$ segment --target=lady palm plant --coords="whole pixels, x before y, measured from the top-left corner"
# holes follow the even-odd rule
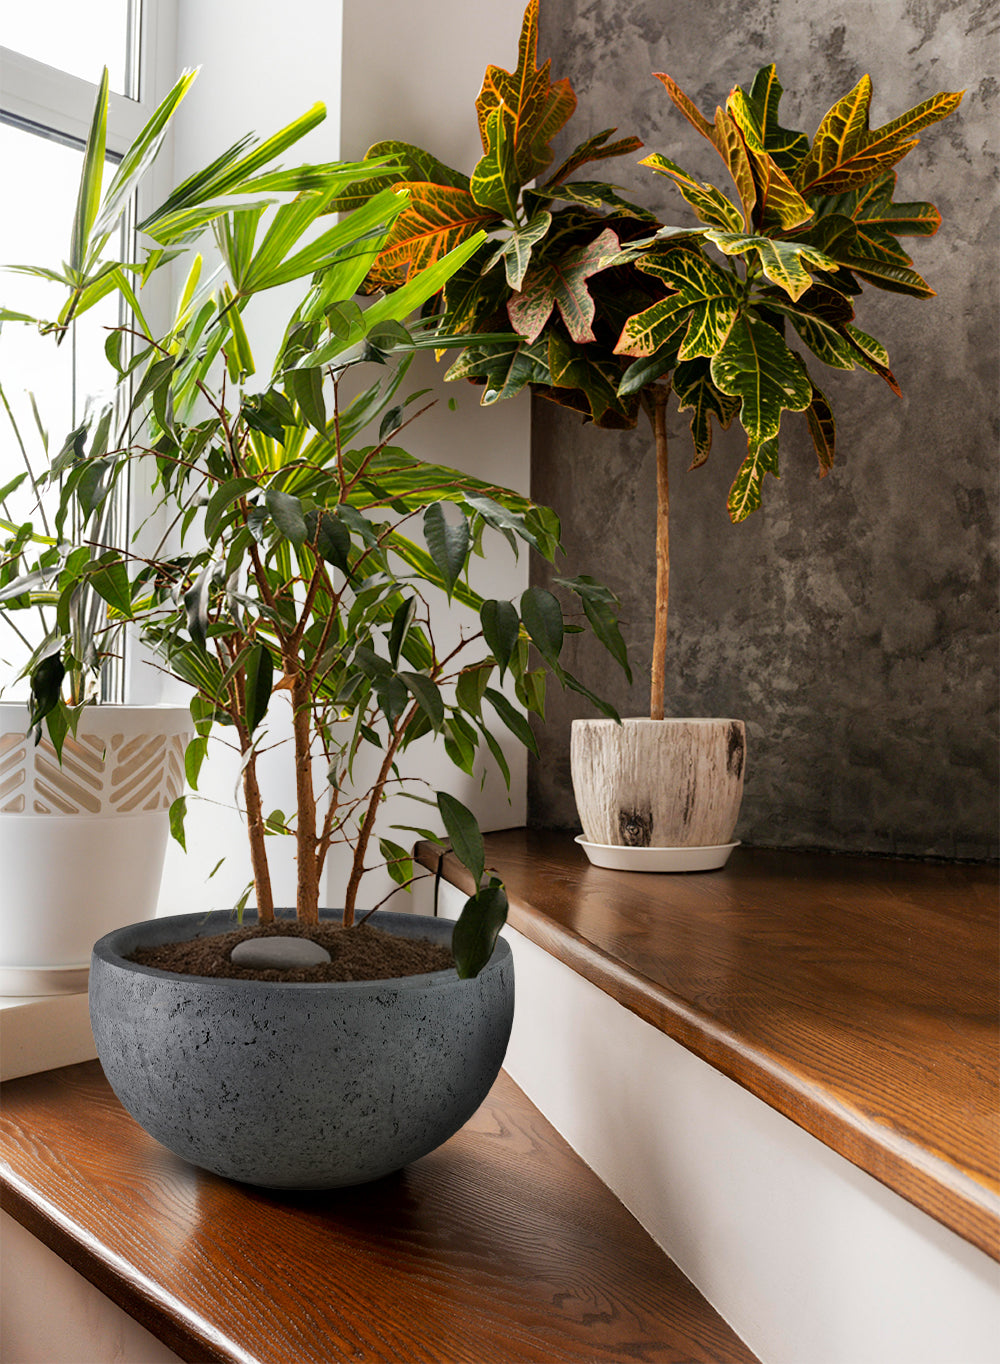
[[[669,157],[655,153],[641,162],[676,186],[702,225],[663,227],[646,207],[625,201],[611,184],[569,179],[586,164],[638,150],[636,137],[610,141],[614,128],[580,143],[553,171],[551,141],[576,109],[573,88],[537,62],[538,0],[527,5],[514,71],[488,66],[475,108],[484,154],[468,176],[408,143],[383,140],[369,149],[368,158],[395,157],[400,168],[353,188],[341,202],[363,204],[377,185],[393,184],[409,199],[372,264],[366,288],[406,287],[445,252],[483,230],[491,236],[448,281],[437,303],[444,327],[469,339],[446,377],[481,383],[485,406],[529,388],[607,429],[633,428],[642,409],[651,421],[657,452],[657,580],[650,716],[663,718],[669,577],[669,492],[666,412],[671,392],[691,418],[695,468],[710,456],[713,417],[724,429],[737,419],[747,436],[746,453],[728,495],[728,514],[738,523],[759,507],[765,474],[779,474],[778,441],[783,412],[804,412],[823,476],[835,461],[835,421],[829,404],[806,363],[873,372],[899,393],[884,346],[855,324],[855,303],[865,284],[923,299],[934,295],[900,244],[901,236],[933,236],[941,217],[931,203],[895,203],[896,165],[918,142],[917,133],[955,110],[962,94],[940,92],[877,129],[868,127],[872,84],[867,75],[823,117],[814,138],[783,128],[778,117],[782,88],[773,64],[760,69],[747,90],[736,86],[710,122],[666,74],[657,74],[677,108],[720,154],[735,187],[736,198],[691,176]]]
[[[106,354],[127,418],[76,444],[63,474],[60,516],[86,503],[95,480],[108,487],[130,465],[149,472],[169,522],[167,538],[151,551],[134,542],[58,545],[57,561],[33,569],[54,585],[59,609],[89,584],[102,597],[113,622],[129,621],[167,670],[192,688],[196,736],[185,754],[188,782],[196,789],[211,730],[217,725],[237,749],[259,920],[274,919],[267,837],[286,834],[296,841],[298,918],[316,922],[323,868],[331,847],[346,845],[353,855],[344,897],[346,926],[355,920],[359,886],[375,845],[395,882],[409,884],[414,869],[403,845],[375,828],[388,796],[396,791],[432,805],[476,886],[455,929],[454,948],[459,974],[474,975],[487,961],[507,910],[502,885],[487,872],[479,827],[464,803],[407,775],[400,757],[427,735],[469,777],[484,746],[510,782],[500,731],[535,747],[525,711],[542,714],[548,673],[614,714],[562,667],[559,657],[566,627],[557,598],[534,587],[512,600],[484,597],[469,584],[469,561],[508,545],[556,559],[559,523],[551,512],[504,488],[414,458],[397,441],[422,410],[420,394],[401,395],[412,353],[466,342],[429,323],[404,323],[483,247],[482,233],[473,236],[364,309],[353,298],[411,199],[395,187],[378,189],[332,227],[323,225],[347,185],[386,174],[385,161],[275,169],[271,160],[319,119],[316,110],[252,151],[243,142],[183,184],[141,226],[152,242],[140,264],[100,261],[99,241],[121,192],[118,175],[100,207],[100,157],[87,148],[80,267],[62,273],[69,294],[53,328],[55,334],[110,289],[122,295],[129,320],[109,333]],[[244,317],[261,293],[288,283],[301,285],[269,373],[257,374]],[[276,718],[282,692],[289,701],[296,809],[268,810],[258,775],[258,756],[281,735]],[[46,722],[54,738],[67,723],[60,686],[69,636],[33,670],[33,723]],[[620,662],[625,658],[611,595],[588,577],[563,580]],[[141,307],[141,285],[169,262],[184,279],[171,323],[157,329]],[[442,602],[465,608],[457,642],[440,643]],[[196,242],[210,228],[220,264],[208,282]],[[148,129],[132,162],[134,184],[156,153]],[[173,831],[183,842],[186,797],[170,810]],[[91,140],[102,139],[104,86]],[[163,107],[169,115],[188,85],[186,77]],[[366,755],[375,759],[373,781],[360,777]],[[529,666],[529,642],[536,646],[543,666]],[[410,824],[405,830],[435,838],[433,830]]]

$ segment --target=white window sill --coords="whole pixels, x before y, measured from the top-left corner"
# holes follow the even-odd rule
[[[90,1025],[87,992],[72,994],[41,996],[0,996],[0,1081],[96,1058],[96,1051]]]

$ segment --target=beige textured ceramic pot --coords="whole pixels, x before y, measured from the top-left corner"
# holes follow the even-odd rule
[[[574,792],[585,839],[591,844],[629,848],[705,848],[730,844],[741,804],[746,750],[745,729],[741,720],[708,718],[655,720],[627,717],[620,726],[609,720],[577,720],[572,725],[571,764]]]

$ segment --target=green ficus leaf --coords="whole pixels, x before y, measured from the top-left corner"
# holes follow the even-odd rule
[[[518,640],[520,622],[517,610],[509,601],[491,599],[483,603],[480,612],[480,618],[486,643],[497,662],[501,681],[509,664]]]
[[[334,512],[313,510],[308,513],[305,518],[309,543],[314,545],[321,558],[339,569],[345,576],[350,577],[349,553],[351,545],[350,531]]]
[[[522,595],[520,600],[522,621],[540,653],[550,663],[556,662],[561,651],[564,635],[564,627],[561,607],[556,597],[545,589],[530,586]]]
[[[412,597],[404,600],[394,613],[390,629],[388,643],[390,661],[394,669],[398,666],[400,654],[405,640],[416,611],[416,598]]]
[[[459,978],[473,978],[487,965],[494,951],[497,939],[507,917],[508,901],[502,885],[493,879],[490,884],[468,899],[455,925],[452,936],[452,949]]]
[[[60,703],[61,686],[65,675],[65,669],[61,655],[56,653],[43,658],[33,671],[30,682],[31,698],[29,716],[29,728],[35,728],[35,742],[39,742],[41,721],[53,711]]]
[[[485,870],[485,851],[481,832],[474,815],[461,801],[446,792],[438,792],[437,804],[455,855],[471,874],[478,889]]]
[[[131,591],[126,567],[122,561],[112,559],[103,563],[87,576],[87,581],[96,593],[116,611],[128,618],[132,618]]]
[[[492,688],[487,688],[484,694],[496,711],[505,725],[525,747],[537,757],[539,753],[536,739],[525,716],[513,706],[503,694]]]
[[[168,814],[170,834],[186,853],[186,845],[184,823],[187,810],[186,796],[180,796],[171,803]]]
[[[414,697],[436,731],[440,729],[444,721],[444,705],[439,689],[431,679],[422,675],[409,672],[401,672],[397,675]]]
[[[440,503],[435,503],[427,507],[424,514],[423,525],[425,540],[432,559],[442,576],[449,599],[465,565],[470,541],[468,524],[464,516],[452,523],[448,520]]]
[[[297,548],[302,546],[308,538],[308,529],[300,498],[271,487],[265,494],[265,504],[274,523],[282,535]]]
[[[251,648],[245,663],[245,718],[248,732],[252,735],[265,716],[272,693],[273,677],[273,663],[269,649],[261,642]]]

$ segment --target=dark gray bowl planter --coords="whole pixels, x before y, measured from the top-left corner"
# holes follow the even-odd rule
[[[228,931],[233,926],[229,912],[169,917],[131,925],[104,936],[94,947],[90,977],[90,1017],[102,1067],[121,1103],[149,1134],[182,1158],[226,1177],[266,1187],[312,1189],[360,1184],[386,1175],[434,1149],[454,1133],[480,1106],[500,1070],[511,1029],[514,999],[513,964],[509,947],[501,938],[489,963],[476,979],[460,980],[454,970],[374,982],[300,983],[206,978],[154,970],[124,960],[136,947]],[[451,922],[380,912],[370,921],[388,932],[450,942]]]

